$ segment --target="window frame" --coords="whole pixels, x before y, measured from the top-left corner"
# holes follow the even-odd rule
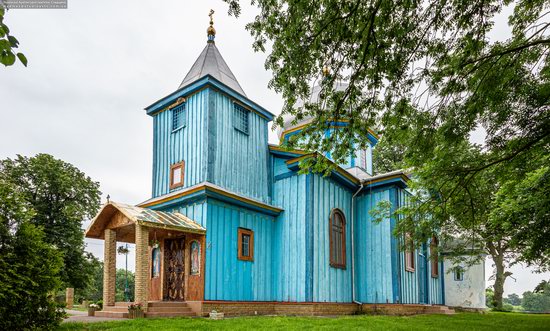
[[[346,252],[346,220],[345,215],[342,210],[335,208],[331,210],[329,218],[329,244],[330,266],[336,268],[342,269],[346,269],[347,265]],[[340,247],[339,251],[342,256],[342,261],[340,262],[336,261],[336,257],[334,255],[334,251],[335,239],[337,239],[333,237],[333,221],[336,214],[340,215],[342,222],[342,231],[340,235]]]
[[[175,163],[170,166],[170,170],[169,187],[171,189],[173,189],[181,187],[184,185],[185,165],[185,161],[180,161],[182,162]],[[174,169],[178,169],[176,168],[181,168],[181,181],[178,183],[174,183],[174,178],[173,173],[174,175]]]
[[[254,231],[249,229],[242,228],[238,228],[238,259],[240,260],[253,262],[254,260]],[[248,235],[250,239],[249,242],[249,256],[247,256],[243,255],[242,246],[242,241],[243,235]]]
[[[405,270],[409,272],[415,272],[415,254],[414,243],[409,233],[405,233]],[[410,260],[409,258],[410,255]]]
[[[431,277],[434,278],[438,278],[439,276],[439,261],[437,249],[439,242],[436,236],[433,236],[430,243],[430,251],[431,273]]]
[[[170,110],[171,111],[172,119],[172,132],[175,132],[185,127],[186,125],[186,104],[185,102],[181,102],[181,103],[177,105]],[[180,119],[181,123],[178,127],[175,127],[175,119],[176,113],[177,111],[181,111]]]
[[[455,269],[453,272],[453,277],[454,281],[464,281],[464,275],[465,269],[460,266],[456,268]],[[457,275],[459,275],[462,277],[457,277]]]
[[[233,125],[236,130],[246,135],[249,135],[250,129],[250,112],[247,108],[240,104],[234,101],[233,106]],[[241,126],[243,117],[242,114],[246,114],[246,129],[242,128]]]

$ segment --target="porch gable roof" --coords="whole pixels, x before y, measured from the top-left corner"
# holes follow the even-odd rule
[[[153,210],[110,201],[102,207],[85,232],[85,236],[89,238],[103,239],[105,229],[118,210],[126,219],[127,224],[133,223],[155,228],[170,229],[195,233],[205,233],[206,229],[188,217],[178,212],[165,212]]]

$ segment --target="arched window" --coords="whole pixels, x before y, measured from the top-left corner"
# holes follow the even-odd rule
[[[333,209],[330,215],[329,225],[330,237],[330,265],[333,267],[345,269],[346,267],[346,242],[345,227],[346,223],[344,215],[342,211],[338,209]]]
[[[414,242],[410,234],[406,232],[405,237],[405,270],[409,272],[414,272],[415,270],[415,253]]]

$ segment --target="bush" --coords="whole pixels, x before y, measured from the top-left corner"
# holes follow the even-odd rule
[[[542,312],[550,312],[550,293],[535,293],[528,291],[523,294],[523,299],[522,304],[523,308],[527,311]]]
[[[59,272],[63,261],[60,253],[53,247],[43,241],[44,233],[40,228],[23,221],[13,235],[4,237],[0,246],[0,330],[28,330],[32,329],[53,330],[58,326],[65,314],[62,305],[57,304],[54,300],[55,289],[60,285]]]
[[[509,312],[513,311],[514,308],[513,305],[509,304],[503,304],[502,311]]]

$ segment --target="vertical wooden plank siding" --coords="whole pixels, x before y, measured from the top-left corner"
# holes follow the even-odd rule
[[[168,209],[162,211],[174,212],[178,212],[188,217],[197,223],[206,228],[207,226],[207,206],[206,201],[202,201],[196,202],[192,204],[184,205],[178,205],[177,207],[173,207]]]
[[[401,285],[402,303],[417,303],[420,301],[419,294],[419,281],[418,254],[419,252],[417,248],[414,255],[416,268],[414,272],[409,272],[405,270],[405,259],[404,252],[400,252],[401,268],[402,281]],[[427,261],[426,276],[428,280],[428,284],[427,288],[428,294],[428,304],[443,304],[443,286],[440,277],[442,277],[442,261],[439,262],[440,270],[440,274],[438,278],[431,277],[431,267],[429,251],[428,248]],[[403,189],[398,189],[398,195],[401,205],[406,205],[408,202],[409,193]]]
[[[317,174],[311,174],[312,185],[309,186],[313,191],[313,231],[312,235],[313,247],[313,255],[305,257],[308,260],[313,258],[313,296],[312,298],[314,302],[351,302],[351,216],[351,192],[331,179]],[[330,252],[329,221],[330,213],[335,208],[341,209],[346,219],[345,229],[346,239],[345,243],[346,247],[346,269],[335,268],[330,266]]]
[[[207,90],[203,90],[190,96],[186,102],[186,109],[184,112],[186,126],[176,131],[172,132],[172,112],[168,110],[163,111],[154,115],[153,120],[154,131],[153,144],[153,183],[152,196],[156,197],[170,192],[169,186],[170,170],[170,165],[185,160],[185,168],[184,185],[176,190],[191,186],[197,184],[206,180],[206,103],[208,94]]]
[[[403,251],[400,252],[401,280],[401,287],[402,303],[419,303],[419,290],[418,283],[419,279],[418,274],[418,251],[416,248],[413,255],[415,260],[415,272],[405,271],[405,255]],[[403,189],[398,189],[398,199],[402,205],[406,205],[408,201],[409,194]]]
[[[394,303],[393,282],[392,255],[392,235],[391,220],[388,218],[383,220],[379,223],[374,222],[372,217],[369,212],[376,207],[379,202],[390,200],[390,189],[383,189],[374,191],[368,191],[356,198],[356,206],[355,243],[356,251],[355,255],[356,263],[356,295],[358,300],[365,303]]]
[[[273,233],[273,263],[274,267],[272,276],[273,282],[273,300],[278,301],[302,302],[306,301],[306,245],[305,234],[306,220],[305,216],[306,204],[306,175],[295,175],[275,181],[273,195],[274,203],[284,209],[275,222]]]
[[[427,273],[428,281],[428,304],[443,304],[443,299],[441,277],[444,277],[444,274],[441,272],[442,268],[442,260],[440,257],[438,264],[439,273],[438,277],[432,277],[432,268],[431,257],[429,247],[428,250],[428,275]],[[431,241],[431,240],[428,243],[428,248]]]
[[[210,107],[214,107],[214,117],[208,121],[215,121],[215,129],[211,129],[208,133],[209,137],[209,149],[213,149],[212,156],[208,161],[208,181],[232,191],[269,203],[269,180],[267,167],[269,154],[267,136],[267,121],[254,112],[249,112],[249,129],[248,135],[235,129],[233,118],[233,101],[224,94],[210,89],[211,97]]]
[[[275,218],[240,208],[209,198],[207,204],[206,267],[205,290],[205,300],[248,301],[272,301],[272,273],[275,266],[272,262],[272,231]],[[249,261],[238,260],[237,235],[239,226],[254,231],[254,261]]]

